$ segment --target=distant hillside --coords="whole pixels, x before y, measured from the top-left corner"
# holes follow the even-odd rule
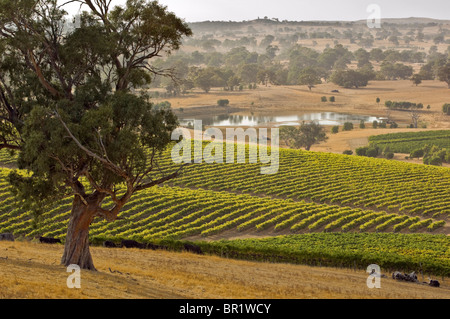
[[[274,26],[332,26],[349,27],[353,25],[358,25],[366,23],[366,20],[348,21],[293,21],[273,19],[254,19],[256,20],[236,21],[211,21],[193,22],[189,23],[190,27],[198,31],[211,29],[211,27],[217,27],[238,28],[261,25],[265,26],[269,25]],[[392,18],[382,19],[382,23],[397,24],[405,25],[412,24],[433,25],[450,24],[450,20],[442,20],[429,18],[413,17],[408,18]]]

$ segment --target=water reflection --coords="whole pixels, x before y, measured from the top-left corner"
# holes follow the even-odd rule
[[[196,118],[202,120],[204,125],[219,127],[234,126],[256,126],[268,123],[274,124],[276,126],[298,125],[304,121],[307,122],[315,121],[322,125],[342,125],[346,122],[358,123],[363,120],[365,122],[372,122],[380,119],[376,117],[361,115],[330,112],[323,112],[319,113],[312,113],[300,115],[265,116],[261,115],[256,116],[254,115],[238,115],[230,114],[201,118]],[[190,122],[192,123],[193,119],[182,119],[181,123],[186,125]]]

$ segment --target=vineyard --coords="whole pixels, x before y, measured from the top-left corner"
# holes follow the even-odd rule
[[[280,236],[271,238],[227,240],[200,243],[203,250],[213,254],[236,258],[277,262],[289,262],[319,266],[335,266],[351,268],[355,267],[364,269],[370,264],[375,263],[386,270],[404,269],[409,271],[419,269],[425,273],[432,273],[445,276],[450,275],[450,260],[449,247],[450,241],[448,236],[441,236],[421,234],[379,234],[335,233],[331,234],[317,233],[316,234]]]
[[[383,150],[387,145],[391,151],[397,153],[406,153],[408,154],[417,149],[422,149],[426,144],[431,146],[435,145],[442,148],[450,149],[450,130],[441,130],[439,131],[413,132],[399,133],[395,133],[373,136],[369,138],[370,143],[378,146]]]
[[[119,215],[120,219],[112,223],[97,219],[90,225],[90,235],[92,242],[101,242],[105,240],[119,241],[124,238],[147,242],[158,242],[162,240],[209,240],[203,243],[205,250],[213,252],[224,244],[209,241],[214,238],[238,237],[242,234],[263,237],[286,235],[298,236],[294,246],[280,246],[279,254],[271,254],[282,260],[292,258],[299,262],[308,256],[307,260],[318,260],[315,256],[322,255],[324,265],[327,260],[353,262],[359,258],[364,263],[370,258],[380,256],[394,259],[386,261],[389,265],[405,262],[409,263],[426,258],[432,258],[426,264],[434,270],[444,271],[434,264],[443,265],[441,258],[436,257],[437,250],[426,243],[437,241],[442,244],[445,268],[448,264],[449,237],[429,234],[443,233],[448,234],[446,223],[450,212],[450,169],[411,164],[378,159],[281,149],[278,175],[261,175],[260,168],[266,164],[194,164],[188,167],[181,177],[164,186],[152,188],[134,195]],[[44,236],[64,239],[72,202],[71,198],[62,199],[37,218],[16,203],[7,180],[10,169],[4,167],[0,172],[0,233],[12,232],[17,236],[29,237]],[[369,233],[375,246],[382,240],[396,240],[400,237],[405,245],[405,252],[412,251],[417,257],[405,257],[397,251],[385,254],[389,249],[387,244],[380,250],[364,245],[361,251],[351,248],[359,244],[354,239]],[[299,246],[293,254],[287,253],[304,238],[323,238],[340,238],[335,243],[342,251],[331,245],[314,245],[314,250],[306,250]],[[264,248],[259,247],[258,241],[246,241],[244,250],[240,249],[241,242],[226,243],[239,251],[235,256],[241,258],[242,250],[249,254],[259,254],[261,249],[275,249],[279,243],[274,239],[274,243]],[[164,153],[159,160],[162,171],[169,171],[175,167],[168,153]],[[3,163],[12,164],[16,160],[5,154],[0,159]],[[417,238],[423,239],[423,249],[407,247],[416,243]],[[301,237],[314,234],[320,237]]]

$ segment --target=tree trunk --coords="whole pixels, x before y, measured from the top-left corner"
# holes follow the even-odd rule
[[[89,227],[95,216],[96,210],[98,203],[91,203],[87,206],[85,205],[79,196],[75,196],[73,203],[66,237],[64,253],[61,260],[61,264],[67,266],[73,264],[78,265],[81,269],[96,270],[93,263],[89,248]]]

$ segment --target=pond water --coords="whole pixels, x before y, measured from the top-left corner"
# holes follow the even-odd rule
[[[373,116],[341,113],[329,112],[322,112],[318,113],[311,113],[299,115],[282,115],[278,116],[260,115],[248,115],[230,114],[207,117],[198,117],[197,120],[202,120],[202,124],[217,127],[250,126],[248,127],[263,125],[269,123],[276,126],[281,126],[300,125],[303,121],[308,122],[315,121],[322,125],[342,125],[346,122],[359,123],[363,120],[365,123],[381,119]],[[185,125],[194,120],[194,119],[182,119],[179,121]]]

